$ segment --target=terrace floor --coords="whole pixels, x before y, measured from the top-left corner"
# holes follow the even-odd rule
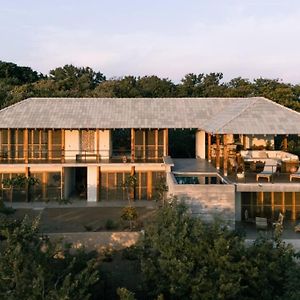
[[[251,240],[256,238],[260,236],[258,235],[263,235],[271,238],[272,237],[274,236],[274,229],[271,222],[268,223],[268,228],[265,230],[260,230],[256,229],[255,221],[251,222],[252,221],[248,222],[241,221],[243,222],[236,222],[236,230],[237,230],[245,234],[246,238]],[[296,239],[300,241],[300,232],[295,232],[294,229],[295,225],[299,224],[299,221],[284,221],[282,236],[281,235],[282,239],[287,240],[294,240]]]
[[[213,166],[213,164],[204,159],[174,159],[176,158],[172,159],[174,164],[173,171],[173,172],[192,173],[218,173],[217,169]]]

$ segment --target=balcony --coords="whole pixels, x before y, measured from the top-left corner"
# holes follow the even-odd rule
[[[147,147],[143,149],[135,149],[133,154],[130,149],[116,149],[110,150],[104,149],[96,151],[72,150],[48,150],[40,149],[32,151],[24,151],[20,152],[14,151],[4,151],[0,152],[0,164],[23,164],[27,163],[36,164],[59,163],[66,164],[74,163],[78,164],[97,163],[163,163],[163,152],[161,148],[156,150],[151,147]]]

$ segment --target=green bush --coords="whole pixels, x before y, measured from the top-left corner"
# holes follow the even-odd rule
[[[118,224],[113,220],[112,219],[108,219],[107,221],[106,219],[105,228],[108,230],[113,230],[118,228]]]

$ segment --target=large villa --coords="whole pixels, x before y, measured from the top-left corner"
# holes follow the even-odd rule
[[[157,186],[164,178],[168,187],[168,194],[185,198],[192,212],[208,220],[216,215],[233,222],[258,216],[270,218],[277,218],[279,211],[284,212],[286,219],[293,220],[300,218],[300,179],[299,156],[288,152],[288,146],[291,141],[298,141],[300,134],[300,114],[264,98],[138,98],[134,99],[120,98],[30,98],[0,110],[0,196],[5,202],[26,201],[37,202],[61,199],[75,199],[90,202],[100,202],[126,201],[127,196],[124,184],[127,176],[132,175],[136,176],[135,195],[136,201],[154,201]],[[189,136],[194,135],[194,157],[173,156],[175,146],[185,147],[185,140],[176,141],[176,132]],[[39,183],[29,188],[24,187],[14,188],[4,185],[3,180],[18,175],[37,178]]]

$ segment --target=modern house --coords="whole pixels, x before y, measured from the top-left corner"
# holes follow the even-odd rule
[[[208,218],[216,214],[232,221],[259,215],[274,217],[282,210],[288,219],[296,220],[300,215],[300,190],[299,157],[287,152],[289,141],[298,139],[300,134],[300,114],[264,98],[250,98],[119,98],[30,98],[0,110],[0,197],[5,201],[49,201],[60,198],[82,199],[87,202],[125,200],[126,194],[124,183],[127,175],[136,175],[135,200],[154,200],[156,185],[165,177],[170,194],[185,197],[193,212]],[[176,158],[168,155],[173,152],[171,145],[178,144],[176,133],[186,132],[187,136],[194,136],[194,157]],[[38,178],[40,183],[29,188],[14,189],[3,184],[3,179],[13,177],[18,174]],[[180,147],[185,147],[185,140],[181,141]]]

